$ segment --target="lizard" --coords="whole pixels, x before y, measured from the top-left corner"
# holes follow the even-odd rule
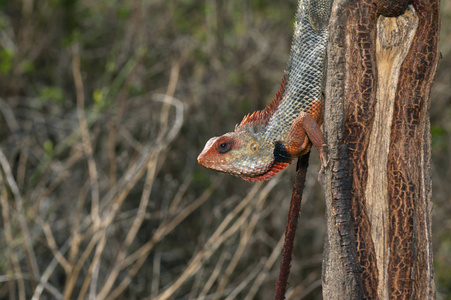
[[[214,137],[209,140],[198,157],[198,163],[203,166],[214,170],[231,174],[247,181],[257,181],[269,179],[286,167],[296,158],[309,152],[312,144],[318,149],[322,167],[327,166],[327,160],[325,140],[320,128],[323,118],[324,97],[322,91],[325,69],[326,51],[328,35],[328,24],[331,4],[331,0],[301,0],[298,6],[290,54],[286,69],[279,89],[269,106],[262,110],[246,115],[240,123],[235,126],[235,130],[218,137]]]

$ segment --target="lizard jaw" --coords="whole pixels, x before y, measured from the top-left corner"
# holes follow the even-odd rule
[[[223,168],[223,166],[215,160],[211,161],[206,153],[202,152],[197,159],[199,164],[207,168],[213,169],[217,171],[228,173],[249,182],[253,182],[267,180],[271,178],[279,172],[288,166],[292,162],[274,162],[268,170],[261,174],[254,176],[245,175],[238,172],[237,173],[231,172],[227,168]]]
[[[246,181],[251,182],[267,180],[271,178],[290,164],[289,162],[277,162],[279,163],[274,163],[268,171],[264,173],[257,176],[252,177],[248,176],[238,176],[242,179]]]
[[[271,178],[276,174],[285,168],[290,165],[293,159],[293,154],[289,152],[283,143],[279,141],[275,142],[274,152],[273,150],[274,159],[271,166],[267,171],[262,174],[255,176],[241,176],[242,179],[251,182],[256,181],[267,180]]]

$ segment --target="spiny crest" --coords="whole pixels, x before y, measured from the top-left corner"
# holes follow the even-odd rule
[[[281,82],[280,87],[276,94],[274,98],[268,106],[266,106],[264,110],[256,111],[251,114],[247,114],[239,124],[235,128],[235,132],[243,131],[251,127],[257,127],[262,125],[266,126],[270,118],[278,108],[279,105],[284,95],[286,88],[286,76],[284,75]]]

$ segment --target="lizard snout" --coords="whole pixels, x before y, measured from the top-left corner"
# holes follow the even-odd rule
[[[205,167],[206,159],[204,153],[203,151],[202,154],[201,152],[197,158],[198,163],[203,166]]]

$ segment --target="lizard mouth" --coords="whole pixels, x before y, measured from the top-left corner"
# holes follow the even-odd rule
[[[197,162],[202,166],[206,168],[211,169],[222,172],[227,173],[229,173],[223,165],[224,161],[219,160],[219,161],[216,159],[211,159],[207,153],[201,152],[197,158]]]
[[[210,165],[210,161],[206,156],[204,152],[202,152],[202,154],[201,152],[197,158],[198,163],[204,167],[208,168],[212,168],[211,163]]]

